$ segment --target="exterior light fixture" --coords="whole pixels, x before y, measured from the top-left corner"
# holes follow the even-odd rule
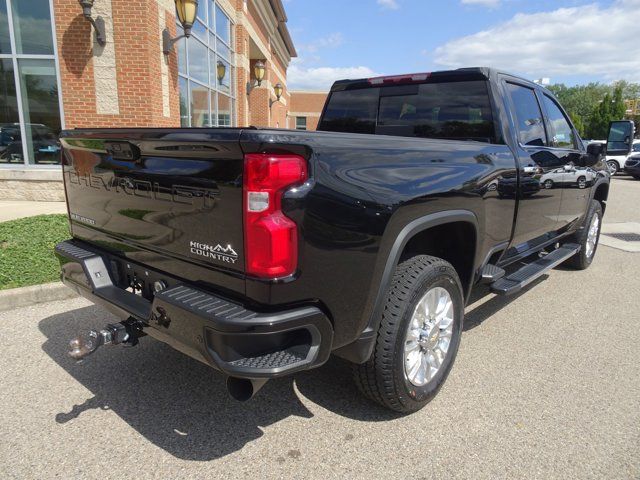
[[[281,83],[277,83],[274,87],[274,93],[276,97],[276,101],[270,100],[269,104],[270,108],[276,103],[280,101],[284,89]]]
[[[176,7],[176,15],[184,30],[184,34],[175,38],[171,38],[171,34],[166,27],[163,31],[163,54],[168,55],[172,52],[175,43],[182,38],[186,38],[190,37],[192,28],[196,20],[198,5],[198,0],[174,0]]]
[[[91,12],[94,4],[94,0],[79,0],[79,3],[82,8],[85,19],[92,25],[95,30],[96,40],[100,46],[106,46],[105,28],[103,19],[99,16],[95,19],[93,19]]]
[[[279,101],[281,97],[283,92],[283,88],[281,84],[279,83],[277,83],[274,87],[274,92],[276,96],[276,101]]]
[[[226,74],[226,67],[224,63],[220,61],[217,62],[216,72],[217,78],[220,85],[222,85],[222,82]]]
[[[264,61],[259,60],[255,63],[253,72],[256,82],[255,86],[250,82],[247,83],[247,94],[251,94],[250,93],[254,87],[260,87],[266,73],[266,69]]]
[[[260,85],[261,87],[261,83],[265,76],[266,68],[265,69],[265,64],[261,61],[257,61],[254,67],[254,75],[256,79],[258,88]]]

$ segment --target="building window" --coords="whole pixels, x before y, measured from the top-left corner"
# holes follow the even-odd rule
[[[234,64],[232,44],[232,26],[229,18],[214,0],[208,0],[200,4],[198,17],[193,27],[191,37],[179,41],[177,50],[179,73],[180,115],[182,127],[191,127],[233,126],[236,122],[234,113],[235,111]],[[219,71],[224,71],[224,76],[218,79]],[[183,33],[178,24],[178,36]]]
[[[307,118],[305,117],[296,117],[296,129],[299,130],[307,130]]]
[[[58,90],[59,86],[49,0],[0,0],[0,164],[19,165],[53,165],[59,163],[59,134],[62,127],[61,108]]]

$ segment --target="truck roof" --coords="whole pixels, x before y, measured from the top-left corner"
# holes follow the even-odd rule
[[[541,86],[519,76],[493,68],[487,67],[466,67],[453,70],[447,70],[432,72],[425,72],[357,79],[349,79],[336,81],[332,86],[331,91],[337,91],[395,84],[424,83],[428,79],[444,81],[485,80],[494,78],[499,74],[510,76],[516,78],[533,86],[541,87]]]

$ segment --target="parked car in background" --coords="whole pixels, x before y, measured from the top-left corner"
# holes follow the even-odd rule
[[[539,182],[546,189],[551,189],[555,186],[576,187],[582,189],[593,183],[597,175],[596,171],[588,167],[577,167],[573,165],[565,165],[564,167],[558,168],[550,171],[541,176]]]
[[[633,141],[632,151],[630,155],[620,155],[614,154],[610,155],[607,153],[606,157],[606,161],[609,168],[609,172],[613,175],[618,172],[622,171],[625,166],[627,159],[636,154],[640,154],[640,139],[638,139]]]
[[[640,154],[631,155],[626,161],[624,168],[624,172],[632,176],[636,179],[640,180]]]

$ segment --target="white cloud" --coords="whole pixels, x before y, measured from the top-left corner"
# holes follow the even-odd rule
[[[317,90],[328,91],[331,86],[336,80],[366,78],[376,76],[375,72],[369,68],[364,66],[346,67],[304,67],[301,62],[294,59],[289,67],[287,74],[288,88],[295,90]]]
[[[301,44],[296,48],[300,52],[307,52],[314,53],[323,48],[336,48],[344,43],[344,38],[341,32],[336,32],[328,35],[328,36],[317,39],[308,44]]]
[[[377,4],[385,8],[394,10],[399,9],[399,5],[397,1],[398,0],[377,0]]]
[[[640,81],[640,50],[637,37],[637,16],[640,0],[619,0],[607,8],[602,8],[596,4],[532,14],[518,14],[511,19],[487,30],[453,40],[435,50],[435,63],[447,67],[457,67],[485,65],[536,77],[572,75],[602,76],[607,79],[624,78],[631,81]]]
[[[491,8],[494,8],[500,5],[501,1],[502,0],[461,0],[461,3],[465,5],[479,5]]]

